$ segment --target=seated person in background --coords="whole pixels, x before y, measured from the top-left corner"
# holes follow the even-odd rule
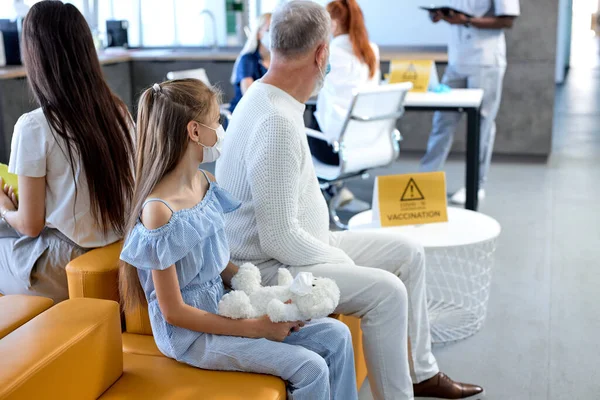
[[[430,326],[427,311],[425,261],[422,245],[389,230],[330,232],[328,210],[320,190],[307,142],[303,116],[306,101],[321,88],[327,67],[330,17],[323,7],[311,1],[292,1],[280,6],[271,18],[272,64],[264,78],[252,86],[241,101],[231,120],[221,158],[216,167],[216,175],[222,186],[243,202],[240,208],[226,215],[225,229],[231,246],[232,258],[238,262],[252,262],[261,269],[264,284],[276,284],[278,267],[288,268],[294,275],[302,271],[334,279],[339,287],[341,295],[337,313],[361,318],[369,381],[375,399],[409,400],[418,397],[479,400],[482,388],[456,382],[440,372],[431,348]],[[409,356],[414,361],[414,386],[409,365]],[[408,336],[412,345],[412,353],[408,353]]]
[[[131,197],[133,182],[131,163],[133,158],[132,121],[125,105],[109,88],[104,80],[90,30],[85,19],[75,6],[57,1],[44,1],[34,4],[23,22],[22,40],[23,58],[29,83],[40,108],[24,115],[17,122],[12,139],[9,171],[18,175],[19,199],[12,196],[12,187],[0,192],[0,293],[41,295],[59,301],[68,298],[67,281],[64,267],[74,258],[95,247],[101,247],[119,240],[124,232],[125,212]]]
[[[334,37],[330,44],[330,55],[329,60],[331,67],[330,73],[326,75],[324,85],[318,96],[315,117],[318,124],[315,128],[324,134],[326,141],[308,136],[308,141],[312,155],[325,164],[334,165],[339,165],[339,155],[333,151],[331,144],[339,138],[353,98],[353,90],[367,86],[378,86],[380,81],[379,50],[377,45],[369,42],[368,34],[365,24],[363,14],[356,0],[336,0],[327,4],[326,8],[331,18],[331,29]],[[341,192],[338,206],[342,206],[353,199],[352,193],[344,188]]]
[[[138,109],[136,173],[135,186],[124,246],[122,252],[121,291],[125,309],[135,310],[141,302],[147,301],[153,334],[160,351],[167,356],[198,368],[231,371],[242,371],[274,375],[288,382],[288,398],[300,400],[328,399],[341,400],[357,400],[357,394],[352,341],[347,327],[339,321],[327,318],[306,322],[272,323],[268,317],[235,320],[217,315],[219,302],[224,294],[224,284],[229,286],[239,267],[230,262],[230,251],[224,229],[224,215],[237,209],[241,204],[217,184],[213,177],[198,168],[199,164],[213,162],[219,157],[224,130],[219,124],[219,107],[217,94],[197,79],[185,79],[156,84],[141,95]]]
[[[233,112],[239,101],[253,83],[263,77],[269,68],[270,62],[270,39],[269,32],[271,17],[271,13],[265,13],[258,18],[256,26],[249,36],[240,54],[235,62],[231,78],[231,82],[235,90],[235,94],[230,103],[230,111]]]

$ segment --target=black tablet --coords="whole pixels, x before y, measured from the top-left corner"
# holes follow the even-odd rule
[[[429,12],[434,12],[439,11],[445,16],[449,15],[450,11],[452,11],[456,13],[460,13],[468,17],[472,18],[472,15],[466,13],[448,6],[433,6],[427,7],[421,6],[420,8]]]

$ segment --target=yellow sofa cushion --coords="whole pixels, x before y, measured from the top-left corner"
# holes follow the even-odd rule
[[[124,353],[124,372],[121,378],[100,397],[101,400],[128,400],[132,399],[179,400],[286,400],[285,383],[280,379],[272,376],[235,372],[211,371],[194,368],[165,357],[148,356],[136,354]]]
[[[0,296],[0,339],[24,324],[49,308],[53,305],[52,299],[37,296],[15,295]]]
[[[163,356],[163,355],[158,348],[152,335],[144,335],[127,333],[123,333],[122,337],[123,343],[123,351],[127,353],[143,355],[159,356]]]
[[[119,302],[118,280],[119,262],[119,258],[123,242],[119,242],[100,248],[92,250],[73,260],[67,264],[66,269],[68,281],[69,298],[93,298],[111,300]]]
[[[118,304],[112,301],[92,299],[75,299],[62,302],[36,317],[0,340],[0,400],[50,399],[71,400],[96,399],[119,378],[123,370],[123,358],[121,338],[121,330]]]

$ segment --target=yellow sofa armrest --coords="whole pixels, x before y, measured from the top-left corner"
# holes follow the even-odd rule
[[[16,295],[0,296],[0,339],[24,324],[49,308],[53,305],[52,299],[36,296]]]
[[[119,257],[122,247],[122,243],[120,241],[110,245],[92,250],[73,260],[66,266],[69,294],[69,298],[78,298],[82,297],[112,300],[119,302],[118,283]]]
[[[123,359],[121,337],[121,330],[118,304],[112,301],[92,299],[74,299],[62,302],[36,317],[0,340],[0,400],[45,399],[77,400],[84,399],[96,399],[104,392],[121,376],[123,369]]]

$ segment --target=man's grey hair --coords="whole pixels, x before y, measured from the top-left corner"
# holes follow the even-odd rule
[[[304,54],[313,49],[320,43],[329,41],[330,33],[330,17],[328,12],[321,6],[313,1],[303,0],[295,0],[280,5],[275,11],[272,16],[270,29],[271,41],[271,51],[286,56],[290,56]]]

